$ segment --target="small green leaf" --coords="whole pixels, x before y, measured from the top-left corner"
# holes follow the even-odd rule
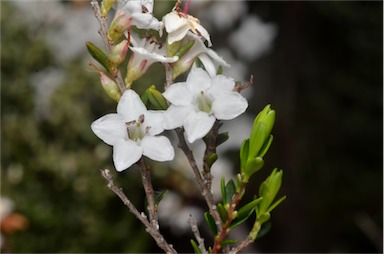
[[[226,200],[227,202],[225,187],[225,179],[223,176],[221,179],[221,189],[222,199],[224,204],[228,204],[227,203]]]
[[[218,231],[217,230],[217,226],[212,216],[209,212],[205,212],[204,214],[204,218],[209,227],[215,236],[216,234],[217,236]]]
[[[217,147],[222,144],[226,141],[227,141],[229,137],[228,132],[224,132],[219,134],[218,135],[216,139],[216,144],[215,142],[216,147]]]
[[[251,210],[255,209],[256,206],[261,202],[263,198],[261,197],[258,198],[250,202],[242,207],[238,210],[238,216],[239,218],[243,218],[244,216],[248,215],[248,214]]]
[[[177,51],[176,56],[178,56],[180,58],[194,45],[195,41],[193,40],[191,41],[190,41],[184,45]],[[173,45],[172,43],[171,45]]]
[[[236,192],[236,187],[234,182],[232,179],[227,182],[229,183],[227,183],[225,188],[226,192],[226,204],[228,204],[232,203],[232,198],[233,196]]]
[[[155,194],[155,205],[158,206],[162,199],[168,194],[168,190],[163,190],[165,191],[157,192]]]
[[[240,156],[241,172],[243,173],[245,171],[248,158],[249,150],[249,139],[245,139],[242,144],[241,147],[240,152]]]
[[[246,165],[246,169],[245,172],[248,177],[250,177],[255,173],[262,168],[264,164],[264,160],[260,157],[257,157],[253,158],[249,158]]]
[[[267,222],[262,224],[261,227],[261,228],[256,238],[257,239],[262,238],[264,236],[270,231],[271,227],[271,222],[269,221]]]
[[[198,245],[195,240],[191,239],[190,241],[195,253],[200,254],[202,254],[202,252],[198,246]]]
[[[264,123],[262,122],[257,122],[253,127],[251,132],[250,139],[249,149],[249,153],[248,157],[251,158],[257,157],[260,151],[260,150],[264,143],[266,139],[266,127]]]
[[[267,212],[270,212],[275,208],[286,199],[286,196],[284,196],[282,197],[275,202],[268,208]]]
[[[146,107],[148,108],[149,101],[148,90],[147,88],[142,94],[140,98],[141,98],[141,100]]]
[[[259,152],[258,157],[262,157],[266,154],[269,149],[270,145],[271,146],[273,139],[273,135],[269,135],[268,139],[264,143]]]
[[[235,217],[237,218],[233,220],[229,228],[231,230],[236,227],[240,225],[244,222],[253,214],[254,210],[253,208],[252,210],[247,213],[243,214],[243,216],[241,217]]]
[[[94,59],[98,62],[109,72],[110,72],[111,68],[111,66],[107,55],[99,48],[92,43],[88,41],[89,42],[86,42],[87,49],[88,51]]]
[[[221,246],[230,245],[230,244],[234,244],[238,243],[238,240],[232,239],[225,239],[221,242]]]
[[[217,209],[221,219],[224,224],[227,221],[228,217],[228,213],[226,209],[224,207],[222,203],[218,203],[217,205]]]
[[[210,169],[211,167],[216,160],[218,159],[218,155],[215,153],[210,154],[208,157],[205,158],[205,162]]]
[[[261,224],[265,223],[266,222],[270,219],[271,215],[270,217],[270,213],[266,212],[268,213],[265,213],[257,217],[257,221]]]

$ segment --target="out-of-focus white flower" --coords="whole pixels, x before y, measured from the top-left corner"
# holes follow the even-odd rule
[[[152,64],[156,62],[167,63],[171,63],[175,62],[179,60],[179,56],[167,57],[166,48],[161,44],[151,38],[145,38],[141,39],[138,34],[132,33],[130,35],[130,41],[132,45],[130,48],[133,53],[131,54],[127,69],[127,73],[126,84],[128,85],[142,76],[148,69]]]
[[[115,9],[116,9],[115,15],[113,20],[115,20],[119,17],[124,16],[129,19],[129,26],[135,26],[141,29],[150,29],[159,30],[163,27],[163,23],[157,20],[153,15],[153,7],[154,3],[153,0],[117,0]]]
[[[247,100],[237,92],[232,91],[235,85],[234,80],[223,75],[218,75],[212,78],[207,72],[200,68],[196,68],[191,71],[187,78],[186,82],[181,82],[171,85],[163,94],[166,99],[172,104],[165,113],[165,129],[172,129],[183,126],[189,142],[192,143],[196,140],[205,136],[211,129],[216,119],[223,120],[227,120],[235,118],[244,112],[248,106]]]
[[[209,33],[207,31],[204,27],[200,25],[200,21],[196,18],[190,15],[175,10],[169,13],[163,17],[163,20],[166,32],[168,33],[168,45],[181,40],[186,36],[188,31],[191,30],[195,34],[203,38],[208,41],[208,47],[212,46]]]
[[[189,69],[197,57],[201,60],[204,66],[207,71],[212,77],[216,76],[216,65],[222,65],[220,66],[230,67],[230,65],[213,50],[206,47],[202,40],[196,35],[188,31],[184,44],[188,43],[190,41],[194,41],[194,45],[174,64],[173,69],[173,77],[175,78]]]
[[[229,40],[230,44],[239,55],[242,58],[250,62],[261,56],[271,48],[272,42],[277,34],[277,30],[275,25],[270,23],[265,23],[261,21],[256,15],[251,15],[244,18],[239,29],[230,35]]]
[[[168,161],[174,159],[174,150],[168,138],[161,136],[154,136],[163,132],[163,111],[148,111],[138,95],[132,90],[126,90],[122,96],[117,107],[117,114],[108,114],[98,119],[92,123],[91,127],[94,133],[107,144],[113,146],[113,159],[116,170],[120,172],[128,168],[139,160],[143,155],[155,161]]]

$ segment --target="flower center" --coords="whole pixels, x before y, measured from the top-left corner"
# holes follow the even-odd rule
[[[144,119],[145,119],[143,114],[141,115],[140,115],[137,121],[135,120],[131,121],[126,123],[127,128],[128,138],[134,141],[139,141],[147,134],[150,127],[143,128]]]
[[[203,91],[201,91],[199,96],[197,98],[196,103],[199,110],[205,112],[209,114],[211,113],[211,108],[213,100],[213,98],[209,95],[207,94]]]

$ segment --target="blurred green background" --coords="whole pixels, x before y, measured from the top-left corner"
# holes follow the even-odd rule
[[[272,213],[272,230],[253,245],[260,252],[382,252],[383,193],[383,5],[380,1],[296,2],[250,2],[246,3],[248,14],[256,14],[264,21],[273,23],[279,28],[271,51],[247,65],[250,74],[255,76],[254,88],[250,103],[249,113],[253,118],[266,104],[271,103],[277,114],[274,143],[266,159],[266,169],[250,184],[256,186],[275,166],[284,169],[283,187],[280,193],[288,196],[287,200]],[[44,34],[47,29],[45,24],[34,24],[34,30],[28,29],[30,25],[10,2],[1,2],[1,195],[11,199],[15,205],[15,211],[28,219],[28,228],[8,235],[2,232],[5,251],[20,252],[159,252],[152,239],[148,238],[142,226],[107,188],[99,172],[101,168],[112,168],[111,148],[100,141],[90,130],[90,122],[107,113],[115,111],[115,103],[104,94],[95,72],[89,70],[84,60],[86,48],[77,56],[64,60],[56,56],[60,53],[48,46]],[[143,194],[137,170],[133,169],[120,174],[116,179],[136,205],[143,210]],[[193,251],[189,245],[190,233],[176,234],[166,226],[164,232],[177,249],[184,252]],[[167,173],[164,177],[155,176],[155,188],[179,190],[184,182]],[[54,76],[52,83],[58,83],[55,89],[39,84],[38,74],[58,69],[62,78],[58,81]],[[226,46],[226,41],[219,39],[231,31],[210,31],[214,45]],[[90,9],[88,3],[62,1],[63,7],[76,9]],[[188,203],[206,209],[198,197],[186,197]],[[238,163],[237,150],[224,153],[233,163]],[[166,12],[174,3],[157,1]],[[48,101],[43,101],[41,93],[52,91]],[[161,68],[155,65],[148,77]]]

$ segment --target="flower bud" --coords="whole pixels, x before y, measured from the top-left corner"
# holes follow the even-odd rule
[[[261,185],[259,191],[259,196],[263,198],[257,209],[257,216],[259,217],[266,213],[270,212],[273,208],[277,206],[277,204],[276,203],[280,203],[284,199],[280,199],[274,204],[271,207],[271,205],[275,198],[281,186],[282,180],[283,171],[281,170],[274,169],[270,175]]]
[[[261,157],[265,154],[272,140],[271,141],[270,133],[273,127],[275,119],[275,110],[270,109],[270,105],[267,105],[257,116],[254,122],[250,137],[249,146],[249,153],[248,157],[250,158]],[[266,149],[262,146],[268,146]]]
[[[99,72],[100,74],[100,78],[102,86],[108,95],[110,97],[118,102],[120,100],[121,96],[121,94],[118,86],[116,82],[114,81],[108,76],[104,73],[103,72]]]
[[[148,98],[150,102],[155,109],[162,110],[166,110],[168,107],[166,100],[160,91],[159,92],[153,84],[152,86],[147,89],[148,93]]]
[[[132,18],[131,18],[126,15],[122,14],[123,15],[118,16],[112,23],[108,30],[107,36],[110,43],[115,44],[124,34],[131,24]]]
[[[113,47],[109,56],[109,60],[111,64],[115,67],[117,67],[124,61],[128,51],[129,45],[129,44],[128,40],[123,40],[123,41]]]
[[[107,16],[107,13],[111,8],[116,1],[117,0],[104,0],[102,1],[101,10],[102,16],[105,17]]]

